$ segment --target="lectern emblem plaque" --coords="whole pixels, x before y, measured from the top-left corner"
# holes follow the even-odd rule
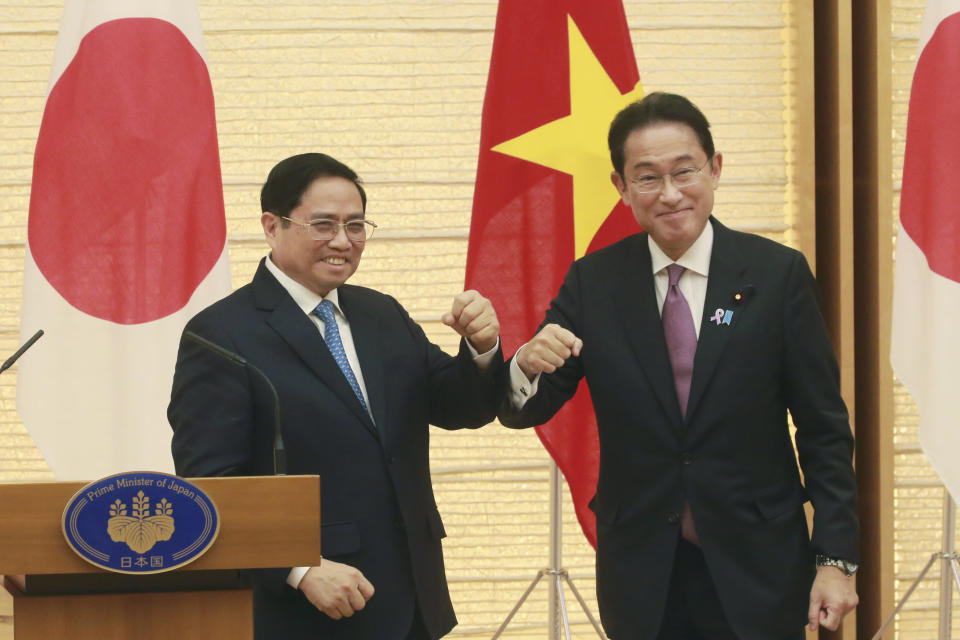
[[[108,571],[131,574],[149,574],[173,570],[191,562],[208,550],[215,540],[219,531],[219,518],[214,503],[201,489],[177,476],[153,472],[130,472],[107,477],[89,484],[76,493],[64,509],[62,520],[63,533],[68,544],[81,558]]]

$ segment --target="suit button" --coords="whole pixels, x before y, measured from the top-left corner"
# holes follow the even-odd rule
[[[387,456],[387,462],[392,465],[393,464],[397,461],[396,460],[394,456]]]
[[[668,523],[672,524],[676,524],[680,522],[681,518],[681,517],[680,513],[673,513],[669,515],[667,519]]]
[[[681,457],[681,460],[684,465],[690,465],[693,461],[694,459],[692,454],[684,452]]]

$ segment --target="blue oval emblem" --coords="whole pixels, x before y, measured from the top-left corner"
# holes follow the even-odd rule
[[[62,529],[68,545],[85,560],[108,571],[130,574],[149,574],[173,570],[190,563],[208,550],[218,536],[220,520],[215,505],[205,493],[194,485],[176,476],[153,472],[130,472],[107,477],[87,485],[71,498],[63,512]]]

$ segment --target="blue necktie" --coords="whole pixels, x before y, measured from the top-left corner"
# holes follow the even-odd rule
[[[359,385],[345,353],[334,314],[334,306],[331,300],[322,300],[312,312],[321,319],[325,327],[324,339],[331,353],[364,410],[369,412]]]

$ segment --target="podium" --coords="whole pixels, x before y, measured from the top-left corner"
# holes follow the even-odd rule
[[[218,538],[204,555],[180,569],[149,575],[130,575],[107,572],[85,561],[65,543],[60,518],[68,500],[87,483],[67,482],[0,484],[0,574],[4,574],[4,586],[14,597],[14,640],[104,640],[110,638],[136,638],[140,640],[208,640],[222,638],[253,640],[253,593],[241,580],[238,570],[275,567],[312,566],[320,564],[320,480],[318,476],[188,478],[214,501],[221,519]]]

